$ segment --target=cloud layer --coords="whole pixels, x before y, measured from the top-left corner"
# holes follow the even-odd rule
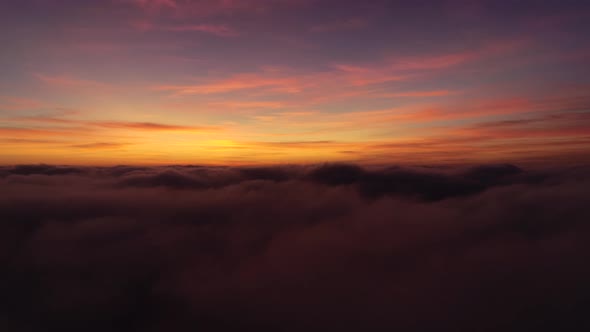
[[[156,167],[72,167],[45,165],[25,165],[0,168],[0,256],[1,276],[0,324],[6,331],[231,331],[244,330],[277,331],[582,331],[590,327],[587,317],[590,296],[588,259],[590,255],[588,234],[590,169],[586,167],[529,171],[510,165],[487,165],[472,167],[395,167],[369,169],[349,164],[245,168],[184,166]]]

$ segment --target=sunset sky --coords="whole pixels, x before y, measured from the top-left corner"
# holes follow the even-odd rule
[[[404,163],[525,162],[570,162],[590,159],[590,3],[586,1],[420,1],[268,0],[27,0],[2,2],[0,10],[0,164],[39,163],[108,165],[123,164],[210,164],[238,165],[340,161],[368,164]]]
[[[590,77],[590,0],[0,0],[0,332],[228,332],[245,331],[268,332],[430,332],[573,332],[590,331]]]

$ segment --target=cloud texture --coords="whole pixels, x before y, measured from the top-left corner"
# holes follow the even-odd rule
[[[511,165],[488,165],[472,167],[396,167],[369,169],[344,163],[314,166],[285,166],[248,168],[181,166],[159,167],[73,167],[42,165],[25,165],[0,168],[0,269],[1,275],[0,326],[5,331],[417,331],[584,331],[590,327],[587,315],[590,304],[589,231],[590,175],[588,167],[528,171]]]

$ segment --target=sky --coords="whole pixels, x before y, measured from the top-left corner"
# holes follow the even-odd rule
[[[407,164],[512,162],[525,163],[573,163],[590,161],[590,3],[586,1],[450,1],[240,0],[24,0],[1,2],[0,15],[0,164],[38,163],[91,165],[143,164],[150,165],[177,164],[248,165],[287,163],[352,162],[363,164]]]
[[[0,0],[0,295],[0,330],[10,332],[249,331],[316,332],[335,331],[590,332],[590,54],[590,0]]]

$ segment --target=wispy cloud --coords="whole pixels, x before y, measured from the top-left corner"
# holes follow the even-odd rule
[[[91,143],[79,144],[71,145],[71,147],[79,149],[97,150],[110,149],[116,149],[123,148],[129,146],[129,144],[127,143],[104,142],[103,142],[94,142],[96,143]]]
[[[37,73],[33,75],[42,82],[52,86],[70,88],[80,88],[91,89],[95,91],[104,91],[113,89],[113,86],[110,84],[93,80],[86,79],[82,79],[70,76],[62,75],[64,76],[55,76]]]
[[[163,27],[161,28],[162,30],[180,32],[190,32],[194,31],[207,33],[222,37],[234,37],[239,35],[239,32],[232,28],[226,25],[202,24],[198,24],[194,25],[183,25]]]
[[[12,145],[16,144],[17,145],[34,145],[32,146],[41,145],[51,144],[55,145],[56,144],[63,143],[63,141],[52,139],[37,139],[15,138],[8,138],[0,137],[0,143],[5,144]]]
[[[111,121],[106,122],[86,122],[90,125],[106,128],[123,129],[131,129],[149,131],[177,131],[200,132],[205,132],[218,131],[222,129],[218,127],[208,126],[195,126],[175,125],[158,123],[146,122],[133,122]]]
[[[152,88],[161,91],[169,91],[175,96],[218,94],[249,90],[262,94],[280,94],[287,95],[295,93],[305,97],[309,100],[329,100],[334,98],[351,96],[366,97],[433,97],[448,95],[452,91],[442,89],[419,92],[390,91],[375,93],[368,93],[364,88],[399,82],[404,82],[425,78],[427,73],[440,71],[460,66],[464,64],[506,54],[521,48],[526,43],[519,40],[508,40],[486,43],[480,47],[461,52],[442,53],[431,55],[401,56],[386,57],[380,61],[367,64],[333,63],[331,67],[321,71],[301,71],[294,68],[261,68],[257,71],[229,75],[225,77],[215,77],[195,83],[179,84],[156,85]]]
[[[29,139],[33,137],[75,137],[86,136],[90,135],[87,129],[83,128],[41,128],[19,127],[15,126],[13,127],[0,127],[0,138],[22,138]]]
[[[334,22],[318,24],[313,26],[309,29],[312,32],[327,32],[352,30],[361,29],[367,27],[368,21],[364,19],[360,18],[350,18],[350,19]]]
[[[179,5],[176,0],[129,0],[129,2],[133,3],[144,10],[150,11],[154,10],[169,9],[178,9]]]
[[[222,128],[214,126],[201,126],[179,125],[150,122],[139,122],[117,121],[91,121],[45,116],[30,116],[26,117],[9,118],[10,121],[49,124],[65,125],[92,128],[124,129],[146,131],[174,131],[197,132],[210,132],[223,130]]]
[[[29,98],[16,97],[10,96],[0,96],[0,110],[14,111],[36,109],[43,108],[46,104],[41,101]]]
[[[283,108],[287,106],[285,103],[278,101],[241,101],[224,101],[214,102],[208,103],[208,106],[215,108],[224,109],[276,109]]]
[[[516,120],[504,120],[479,123],[470,127],[458,128],[454,132],[464,135],[481,135],[491,137],[497,137],[503,139],[521,138],[525,139],[544,138],[585,137],[590,137],[590,112],[586,111],[582,112],[560,112],[531,116]]]
[[[448,68],[461,64],[474,59],[479,55],[478,52],[472,51],[468,51],[459,53],[428,56],[402,57],[395,57],[391,59],[390,66],[391,69],[399,71],[426,70],[432,70]]]
[[[380,94],[377,96],[386,98],[393,97],[439,97],[453,95],[458,93],[457,91],[445,90],[430,90],[426,91],[411,91],[395,92]]]
[[[274,91],[295,92],[300,91],[302,82],[296,77],[283,77],[270,75],[266,73],[260,73],[258,74],[239,74],[223,79],[215,80],[207,83],[191,85],[165,85],[153,87],[154,89],[164,91],[172,91],[176,95],[211,94],[224,93],[242,90],[260,88],[273,89]]]
[[[258,72],[237,74],[224,78],[212,79],[206,82],[196,84],[176,85],[157,85],[152,88],[161,91],[171,91],[175,96],[209,94],[218,94],[238,91],[253,90],[260,94],[280,94],[287,95],[311,93],[315,95],[340,94],[349,90],[376,84],[399,81],[404,81],[412,79],[411,75],[400,75],[393,73],[373,71],[361,74],[351,74],[346,72],[334,71],[303,73],[291,69],[277,72],[264,69]]]
[[[197,24],[161,24],[152,22],[145,20],[140,20],[138,21],[131,21],[130,23],[133,28],[137,30],[146,32],[151,31],[184,32],[197,32],[209,34],[221,37],[236,37],[240,35],[239,31],[226,24],[209,24],[205,23]]]
[[[223,15],[241,13],[268,13],[278,8],[290,8],[304,5],[314,0],[199,0],[191,1],[169,0],[121,0],[134,5],[141,10],[146,13],[153,16],[159,15],[164,16],[187,18],[188,17],[196,17],[200,18]]]

